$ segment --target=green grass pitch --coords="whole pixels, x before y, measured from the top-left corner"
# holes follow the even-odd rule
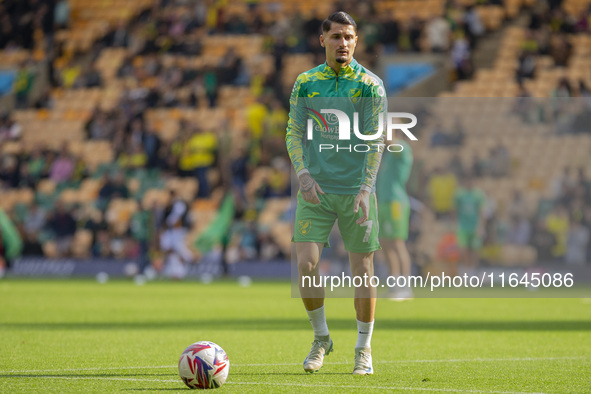
[[[6,279],[0,282],[0,392],[139,392],[188,390],[178,377],[176,364],[183,349],[197,340],[215,341],[227,351],[231,364],[228,380],[218,392],[363,392],[544,393],[591,393],[591,299],[418,299],[401,303],[378,299],[372,346],[375,375],[358,377],[351,376],[356,329],[352,299],[329,299],[326,303],[328,324],[335,344],[335,352],[326,358],[324,367],[317,374],[305,375],[301,365],[314,338],[300,299],[292,299],[289,282],[255,282],[249,287],[240,287],[234,282],[215,282],[207,285],[196,282],[152,282],[138,287],[130,281],[112,281],[102,285],[92,281],[42,281]]]

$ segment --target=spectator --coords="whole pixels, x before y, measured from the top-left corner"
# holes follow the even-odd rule
[[[114,252],[112,251],[111,240],[110,232],[106,229],[101,229],[96,233],[96,238],[92,246],[92,253],[93,257],[111,258],[114,257]]]
[[[14,38],[13,27],[11,23],[9,15],[5,14],[0,14],[0,49],[4,49],[11,41]]]
[[[91,64],[88,70],[84,75],[84,84],[87,88],[102,87],[103,84],[101,75],[97,68],[95,64],[93,64],[95,63]]]
[[[471,5],[466,8],[466,12],[464,16],[464,21],[467,28],[465,30],[468,36],[470,44],[470,48],[473,49],[475,48],[479,38],[484,34],[485,30],[484,25],[483,25],[475,6]]]
[[[21,181],[19,167],[19,162],[16,156],[9,155],[4,156],[0,156],[1,160],[0,165],[0,186],[4,185],[5,187],[10,188],[15,188],[19,187]]]
[[[523,83],[523,79],[530,79],[534,78],[537,62],[537,57],[532,53],[528,51],[524,51],[519,55],[518,62],[519,64],[517,70],[517,79],[519,83]]]
[[[442,236],[438,242],[436,250],[436,254],[438,261],[448,264],[450,267],[450,271],[453,276],[457,275],[458,271],[457,265],[460,260],[461,254],[460,247],[459,249],[456,233],[450,229],[447,229],[446,233]]]
[[[462,146],[463,144],[465,135],[464,128],[461,121],[459,117],[456,117],[455,122],[455,124],[453,128],[454,131],[449,133],[448,138],[448,144],[452,146]]]
[[[516,97],[520,98],[521,99],[517,101],[518,103],[516,110],[517,113],[519,113],[523,110],[520,108],[524,107],[528,100],[527,99],[531,97],[531,93],[525,86],[521,81],[519,84],[519,91]]]
[[[127,136],[126,146],[129,148],[142,145],[145,133],[145,127],[142,118],[134,118],[130,123],[129,132]]]
[[[555,66],[562,67],[566,67],[572,51],[572,45],[568,42],[568,38],[564,35],[561,34],[556,37],[557,39],[553,40],[550,48],[550,54],[554,61]]]
[[[14,120],[9,116],[5,116],[0,122],[0,144],[5,141],[12,141],[19,140],[21,136],[22,132],[22,127],[19,123]]]
[[[39,10],[36,16],[36,23],[37,27],[40,27],[43,34],[45,43],[44,50],[48,52],[52,50],[54,37],[54,33],[55,23],[54,19],[55,13],[55,1],[47,1],[38,8]]]
[[[451,33],[449,23],[441,16],[433,16],[429,21],[426,26],[426,33],[429,46],[432,51],[437,53],[444,52],[448,50],[450,45],[450,37]]]
[[[36,203],[32,203],[27,212],[24,218],[23,224],[24,234],[31,239],[36,239],[41,231],[46,226],[47,222],[47,215],[45,211]]]
[[[552,252],[556,244],[556,238],[546,227],[545,223],[543,219],[540,219],[535,222],[535,228],[532,235],[531,239],[531,243],[535,248],[537,252],[537,257],[539,261],[544,262],[549,262],[555,260]]]
[[[165,217],[166,229],[160,234],[160,249],[165,255],[165,259],[164,274],[175,279],[181,279],[186,276],[188,269],[188,265],[194,261],[195,257],[186,244],[187,229],[184,225],[183,220],[187,213],[187,205],[173,195],[173,201],[169,208]]]
[[[27,64],[24,62],[20,65],[14,84],[14,89],[16,101],[16,108],[21,109],[27,108],[29,105],[29,96],[34,84],[35,75]]]
[[[84,179],[88,177],[88,169],[86,165],[86,162],[80,157],[75,156],[73,160],[74,162],[74,170],[71,179],[74,183],[78,183],[82,181]]]
[[[521,215],[516,215],[511,217],[507,237],[507,243],[515,245],[523,246],[528,244],[530,240],[531,234],[531,226],[529,220]]]
[[[560,79],[559,83],[555,90],[552,92],[552,96],[555,97],[563,98],[567,97],[571,97],[573,96],[572,89],[569,82],[567,78],[564,78]]]
[[[528,216],[530,209],[529,205],[523,197],[521,190],[515,190],[513,193],[512,198],[509,204],[508,213],[510,217],[515,217],[524,218]]]
[[[269,112],[267,107],[264,102],[263,98],[259,98],[257,101],[247,106],[246,111],[246,119],[251,138],[259,142],[263,136],[264,130],[265,120],[268,119]]]
[[[220,73],[221,77],[219,82],[222,84],[233,84],[237,78],[241,67],[242,59],[238,57],[233,49],[229,49],[222,58],[218,67],[220,69]]]
[[[552,250],[552,255],[555,259],[559,259],[563,258],[566,252],[566,246],[569,229],[570,226],[568,214],[564,206],[557,204],[559,205],[554,206],[550,213],[547,216],[545,220],[545,225],[548,231],[554,235],[556,242]]]
[[[584,226],[580,220],[573,221],[573,222],[566,241],[566,250],[565,261],[569,264],[585,264],[587,259],[587,250],[589,242],[590,233],[588,228]]]
[[[585,81],[580,79],[579,84],[579,96],[585,98],[587,103],[591,102],[591,91],[587,86]],[[589,104],[588,103],[588,108],[589,108]]]
[[[260,247],[259,240],[257,233],[256,224],[254,220],[256,213],[252,210],[245,210],[243,217],[237,224],[234,229],[239,240],[239,245],[238,245],[240,256],[240,260],[245,261],[251,261],[256,259],[258,255],[258,251]]]
[[[460,179],[465,175],[466,175],[462,161],[457,151],[455,151],[451,159],[448,166],[451,172],[459,179]]]
[[[482,158],[477,154],[474,154],[472,161],[471,172],[473,177],[481,177],[489,174],[489,166],[488,161]]]
[[[158,153],[161,145],[161,141],[155,131],[151,129],[147,129],[142,138],[142,142],[144,150],[147,156],[147,166],[151,168],[156,168],[159,164],[159,160]]]
[[[446,132],[441,125],[442,124],[436,124],[435,128],[431,137],[431,147],[447,146],[448,144],[448,136]]]
[[[261,261],[271,261],[279,259],[285,259],[285,257],[279,246],[275,240],[272,236],[269,230],[265,228],[259,231],[259,238],[258,243],[260,246],[260,250],[259,257]]]
[[[587,179],[586,171],[584,167],[579,167],[577,171],[576,187],[582,190],[582,196],[585,201],[591,201],[591,182]]]
[[[571,176],[570,167],[564,167],[562,173],[553,179],[551,184],[552,190],[552,195],[554,200],[560,203],[569,204],[573,194],[575,186],[575,180]]]
[[[142,145],[134,144],[128,144],[127,151],[121,152],[118,158],[118,163],[121,168],[128,170],[132,170],[141,168],[145,168],[148,162],[148,157],[146,154]]]
[[[372,15],[366,18],[363,24],[361,24],[361,29],[360,36],[363,38],[367,53],[372,54],[376,53],[377,47],[379,42],[380,34],[380,26],[376,17]]]
[[[131,216],[130,228],[132,236],[139,243],[139,262],[140,272],[142,272],[150,265],[149,256],[150,246],[155,239],[154,228],[155,230],[154,215],[150,209],[140,209]]]
[[[99,198],[103,200],[108,204],[108,200],[116,198],[121,198],[125,199],[129,198],[129,191],[125,183],[125,178],[122,172],[118,172],[111,176],[107,174],[104,175],[103,185],[99,191]]]
[[[230,166],[230,170],[231,174],[232,184],[234,188],[241,198],[243,200],[245,197],[245,187],[250,174],[249,161],[249,156],[247,150],[243,147],[239,147],[232,156],[234,156],[231,162]]]
[[[69,154],[66,145],[63,145],[58,156],[52,163],[49,172],[49,176],[51,180],[57,183],[62,183],[70,180],[74,172],[75,166],[74,160],[72,158]]]
[[[69,0],[58,0],[55,6],[54,13],[54,20],[57,30],[68,29],[70,22],[70,14],[71,10],[70,7]]]
[[[215,70],[210,69],[205,72],[204,77],[205,92],[208,99],[210,107],[212,108],[216,106],[218,91],[218,79]]]
[[[179,162],[179,168],[183,176],[195,176],[199,182],[199,187],[198,196],[206,198],[210,196],[210,187],[208,177],[208,173],[215,163],[216,157],[216,152],[218,147],[216,135],[212,132],[196,127],[192,135],[187,142],[183,145]]]
[[[54,213],[47,222],[47,228],[54,234],[57,251],[59,257],[64,257],[70,254],[73,237],[76,231],[76,222],[71,213],[67,210],[62,202],[58,200],[56,204]]]
[[[453,64],[456,71],[458,81],[469,78],[472,74],[471,54],[469,44],[463,33],[456,33],[455,38],[452,45],[451,54]]]
[[[579,15],[578,19],[574,27],[577,33],[584,33],[589,31],[589,19],[590,19],[588,11],[581,11]]]
[[[509,153],[506,147],[503,144],[499,143],[494,147],[490,151],[489,163],[490,175],[497,177],[507,176],[509,173],[510,165],[511,163]]]
[[[262,190],[262,198],[282,197],[289,196],[290,192],[290,180],[289,175],[290,169],[289,164],[285,158],[278,157],[273,159],[271,164],[272,168]]]
[[[399,40],[399,26],[396,20],[390,17],[384,13],[380,15],[381,19],[380,36],[380,42],[384,47],[386,53],[393,53],[397,48]]]
[[[37,109],[45,109],[49,110],[53,109],[55,105],[55,101],[51,94],[51,89],[47,88],[35,103],[34,106]]]
[[[122,21],[118,23],[116,28],[113,32],[108,35],[107,40],[108,45],[112,47],[128,47],[130,39],[129,35],[128,28],[125,23]]]
[[[428,183],[428,187],[432,208],[438,219],[445,218],[449,216],[453,209],[455,191],[456,193],[457,180],[456,176],[447,169],[439,167],[435,169]]]
[[[23,246],[22,255],[27,256],[42,257],[44,254],[42,246],[39,241],[38,237],[34,235],[30,234],[24,234],[22,238],[23,238]]]
[[[282,104],[280,100],[275,99],[271,101],[270,108],[268,112],[267,129],[266,137],[280,137],[284,140],[285,132],[285,126],[288,120],[288,114],[286,110]],[[252,124],[251,127],[252,130]]]
[[[114,127],[113,120],[108,118],[106,113],[97,108],[93,116],[86,126],[88,137],[89,139],[98,140],[111,140],[114,136]]]
[[[67,89],[70,89],[78,86],[80,76],[82,71],[80,66],[74,63],[71,59],[66,66],[65,65],[60,74],[61,86]]]
[[[410,19],[408,31],[408,35],[412,51],[417,52],[421,52],[421,46],[420,41],[422,33],[423,27],[423,22],[413,15]]]

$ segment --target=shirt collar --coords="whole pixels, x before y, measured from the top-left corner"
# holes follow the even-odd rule
[[[345,73],[353,71],[357,69],[358,63],[354,58],[353,58],[350,63],[346,66],[341,68],[341,71],[338,73],[341,75]],[[336,75],[335,71],[329,66],[328,65],[326,61],[325,60],[324,67],[324,71],[327,73],[331,74]]]

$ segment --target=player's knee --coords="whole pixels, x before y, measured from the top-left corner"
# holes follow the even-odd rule
[[[369,275],[373,275],[373,262],[369,259],[365,259],[362,261],[358,262],[351,267],[352,273],[355,276],[362,276],[365,274]]]
[[[317,262],[313,261],[310,259],[303,259],[298,261],[298,270],[300,274],[308,274],[312,272],[316,268],[317,264]]]

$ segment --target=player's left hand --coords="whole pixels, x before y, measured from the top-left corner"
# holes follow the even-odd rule
[[[356,221],[357,224],[361,224],[365,222],[368,218],[369,210],[369,202],[370,192],[366,190],[360,190],[356,197],[354,207],[354,211],[356,214],[361,206],[363,216]]]

